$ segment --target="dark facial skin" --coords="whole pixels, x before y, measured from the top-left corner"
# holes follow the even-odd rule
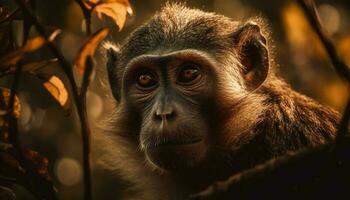
[[[214,96],[215,79],[213,75],[213,67],[209,60],[196,52],[186,51],[179,51],[161,55],[145,55],[132,59],[126,67],[123,80],[125,96],[129,105],[140,116],[141,122],[139,137],[140,144],[146,156],[147,160],[157,167],[166,170],[175,170],[193,166],[205,158],[208,149],[209,135],[211,129],[207,112],[213,104],[211,97]]]
[[[204,18],[193,13],[195,19],[183,27],[185,21],[161,16],[155,18],[134,32],[120,49],[109,49],[107,66],[112,92],[119,105],[116,111],[116,120],[117,132],[128,132],[127,136],[131,136],[136,148],[140,147],[148,163],[159,169],[177,171],[189,171],[188,169],[198,169],[218,156],[217,152],[232,147],[221,145],[227,141],[225,132],[231,132],[231,128],[225,128],[226,123],[232,124],[232,133],[244,131],[246,123],[237,123],[246,117],[234,119],[234,123],[230,123],[233,105],[241,96],[254,90],[262,84],[267,76],[268,70],[268,54],[259,26],[253,23],[248,23],[240,26],[226,18],[210,14]],[[244,60],[244,67],[239,63]]]
[[[209,51],[218,46],[218,43],[207,45],[207,49],[191,48],[186,45],[173,49],[168,46],[150,44],[139,46],[137,41],[134,37],[121,51],[109,55],[109,75],[112,91],[117,101],[122,102],[119,109],[121,121],[117,122],[118,126],[127,126],[123,129],[133,133],[135,144],[141,147],[146,159],[155,167],[163,170],[184,171],[195,166],[200,166],[200,163],[210,160],[213,156],[208,156],[218,149],[222,149],[222,145],[216,145],[223,130],[222,124],[227,123],[222,119],[229,119],[226,112],[233,102],[230,100],[226,109],[223,98],[228,96],[216,93],[223,90],[227,87],[235,89],[239,96],[243,86],[239,80],[233,81],[243,75],[242,81],[247,79],[246,85],[252,90],[258,87],[266,78],[268,66],[266,55],[267,51],[263,43],[256,39],[261,30],[254,24],[248,24],[237,31],[226,36],[224,44],[236,47],[243,50],[250,49],[252,54],[238,54],[250,61],[245,65],[246,69],[244,72],[239,68],[235,58],[223,59],[219,57],[225,54],[214,54]],[[183,44],[202,45],[197,38],[197,43],[189,41]],[[217,81],[220,79],[232,81],[223,85]],[[231,55],[233,49],[226,47],[225,53]],[[224,62],[229,62],[228,66],[222,66]]]

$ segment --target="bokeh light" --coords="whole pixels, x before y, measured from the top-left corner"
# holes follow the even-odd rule
[[[329,4],[322,4],[318,6],[318,11],[322,26],[330,34],[334,34],[338,31],[341,24],[341,18],[339,13],[337,9],[333,6]]]
[[[55,171],[55,173],[60,183],[66,186],[71,186],[75,185],[81,181],[82,175],[82,169],[80,164],[77,160],[70,158],[62,158],[56,162]]]
[[[87,94],[87,104],[88,114],[91,118],[92,120],[97,119],[101,116],[102,113],[104,108],[103,105],[104,104],[102,99],[97,93],[90,91]]]

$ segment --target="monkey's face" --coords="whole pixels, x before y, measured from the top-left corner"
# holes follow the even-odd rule
[[[134,59],[127,65],[123,80],[126,102],[140,118],[139,141],[142,149],[148,161],[160,168],[168,170],[175,170],[193,166],[205,158],[208,148],[209,122],[208,110],[212,104],[210,97],[214,96],[215,79],[213,75],[211,63],[197,51],[184,50],[160,56],[152,55],[143,55]]]
[[[167,170],[182,170],[198,165],[203,161],[211,159],[209,155],[216,155],[215,151],[220,151],[225,143],[222,138],[233,138],[244,129],[242,123],[250,124],[246,119],[247,113],[239,111],[236,104],[244,95],[255,91],[267,78],[269,67],[268,51],[265,39],[256,23],[250,22],[239,24],[224,17],[210,13],[183,9],[183,13],[179,14],[170,10],[162,12],[134,32],[123,45],[120,49],[112,48],[108,50],[108,61],[107,65],[110,85],[115,98],[119,103],[117,107],[118,120],[115,124],[125,127],[132,136],[135,144],[141,148],[147,160],[156,167]],[[239,112],[241,116],[231,116]],[[231,123],[233,119],[239,122]]]

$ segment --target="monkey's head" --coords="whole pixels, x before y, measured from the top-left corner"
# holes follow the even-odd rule
[[[123,128],[135,145],[135,148],[140,148],[147,161],[158,168],[166,170],[183,170],[197,165],[206,160],[214,149],[219,149],[225,134],[239,135],[246,126],[232,127],[232,120],[249,124],[249,117],[239,116],[240,111],[240,102],[244,96],[255,91],[265,80],[268,74],[269,62],[265,39],[261,33],[260,26],[253,22],[239,23],[220,15],[209,13],[175,4],[168,5],[146,23],[134,32],[119,49],[110,47],[107,51],[109,80],[113,94],[118,103],[117,108],[118,119],[116,125]],[[254,115],[248,113],[244,116]]]

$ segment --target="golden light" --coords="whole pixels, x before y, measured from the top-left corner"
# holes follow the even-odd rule
[[[101,97],[97,94],[91,91],[90,90],[87,94],[87,104],[88,112],[89,116],[93,119],[96,119],[100,117],[102,113],[103,109],[103,101]]]
[[[341,22],[341,18],[339,13],[337,9],[333,6],[328,4],[320,4],[322,5],[318,6],[318,11],[321,23],[323,27],[323,28],[327,30],[329,34],[333,34],[337,32],[339,30]]]
[[[59,181],[64,185],[68,186],[72,186],[78,183],[82,178],[82,169],[80,164],[77,160],[70,158],[64,158],[62,159],[57,161],[56,164],[55,169],[55,173]]]

